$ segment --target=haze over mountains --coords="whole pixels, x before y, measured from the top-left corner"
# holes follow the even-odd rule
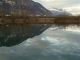
[[[60,9],[52,7],[52,8],[49,9],[49,11],[51,11],[55,16],[60,15],[64,15],[62,14],[66,15],[64,14],[71,16],[72,16],[72,14],[62,9]]]

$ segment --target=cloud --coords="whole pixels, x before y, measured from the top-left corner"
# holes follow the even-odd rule
[[[78,4],[80,1],[80,0],[75,1],[77,0],[68,0],[70,1],[66,0],[33,0],[36,1],[40,3],[46,7],[47,8],[54,7],[61,8],[66,7],[71,5]]]
[[[76,4],[68,7],[62,8],[69,12],[73,14],[74,15],[76,15],[80,14],[80,4]]]
[[[63,8],[74,15],[79,14],[80,14],[79,10],[80,12],[80,0],[33,0],[39,2],[40,3],[45,7],[48,9],[52,7],[59,8]]]

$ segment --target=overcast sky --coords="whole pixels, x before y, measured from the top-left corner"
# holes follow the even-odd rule
[[[80,14],[80,0],[33,0],[40,3],[45,7],[48,9],[52,7],[58,8],[62,8],[71,13],[77,15],[75,14]]]

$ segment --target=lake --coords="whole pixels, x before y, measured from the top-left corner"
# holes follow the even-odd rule
[[[8,25],[4,24],[6,25],[0,25],[0,47],[1,45],[0,50],[0,59],[3,60],[80,60],[80,25],[78,24],[10,24],[12,25],[6,24]]]

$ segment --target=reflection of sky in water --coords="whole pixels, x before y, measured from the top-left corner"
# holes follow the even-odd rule
[[[70,26],[71,27],[67,27],[67,29],[60,29],[52,31],[48,29],[40,35],[33,38],[31,38],[16,46],[12,47],[7,47],[9,48],[5,47],[1,47],[0,50],[0,59],[3,60],[80,60],[80,29],[75,26],[74,27]]]

